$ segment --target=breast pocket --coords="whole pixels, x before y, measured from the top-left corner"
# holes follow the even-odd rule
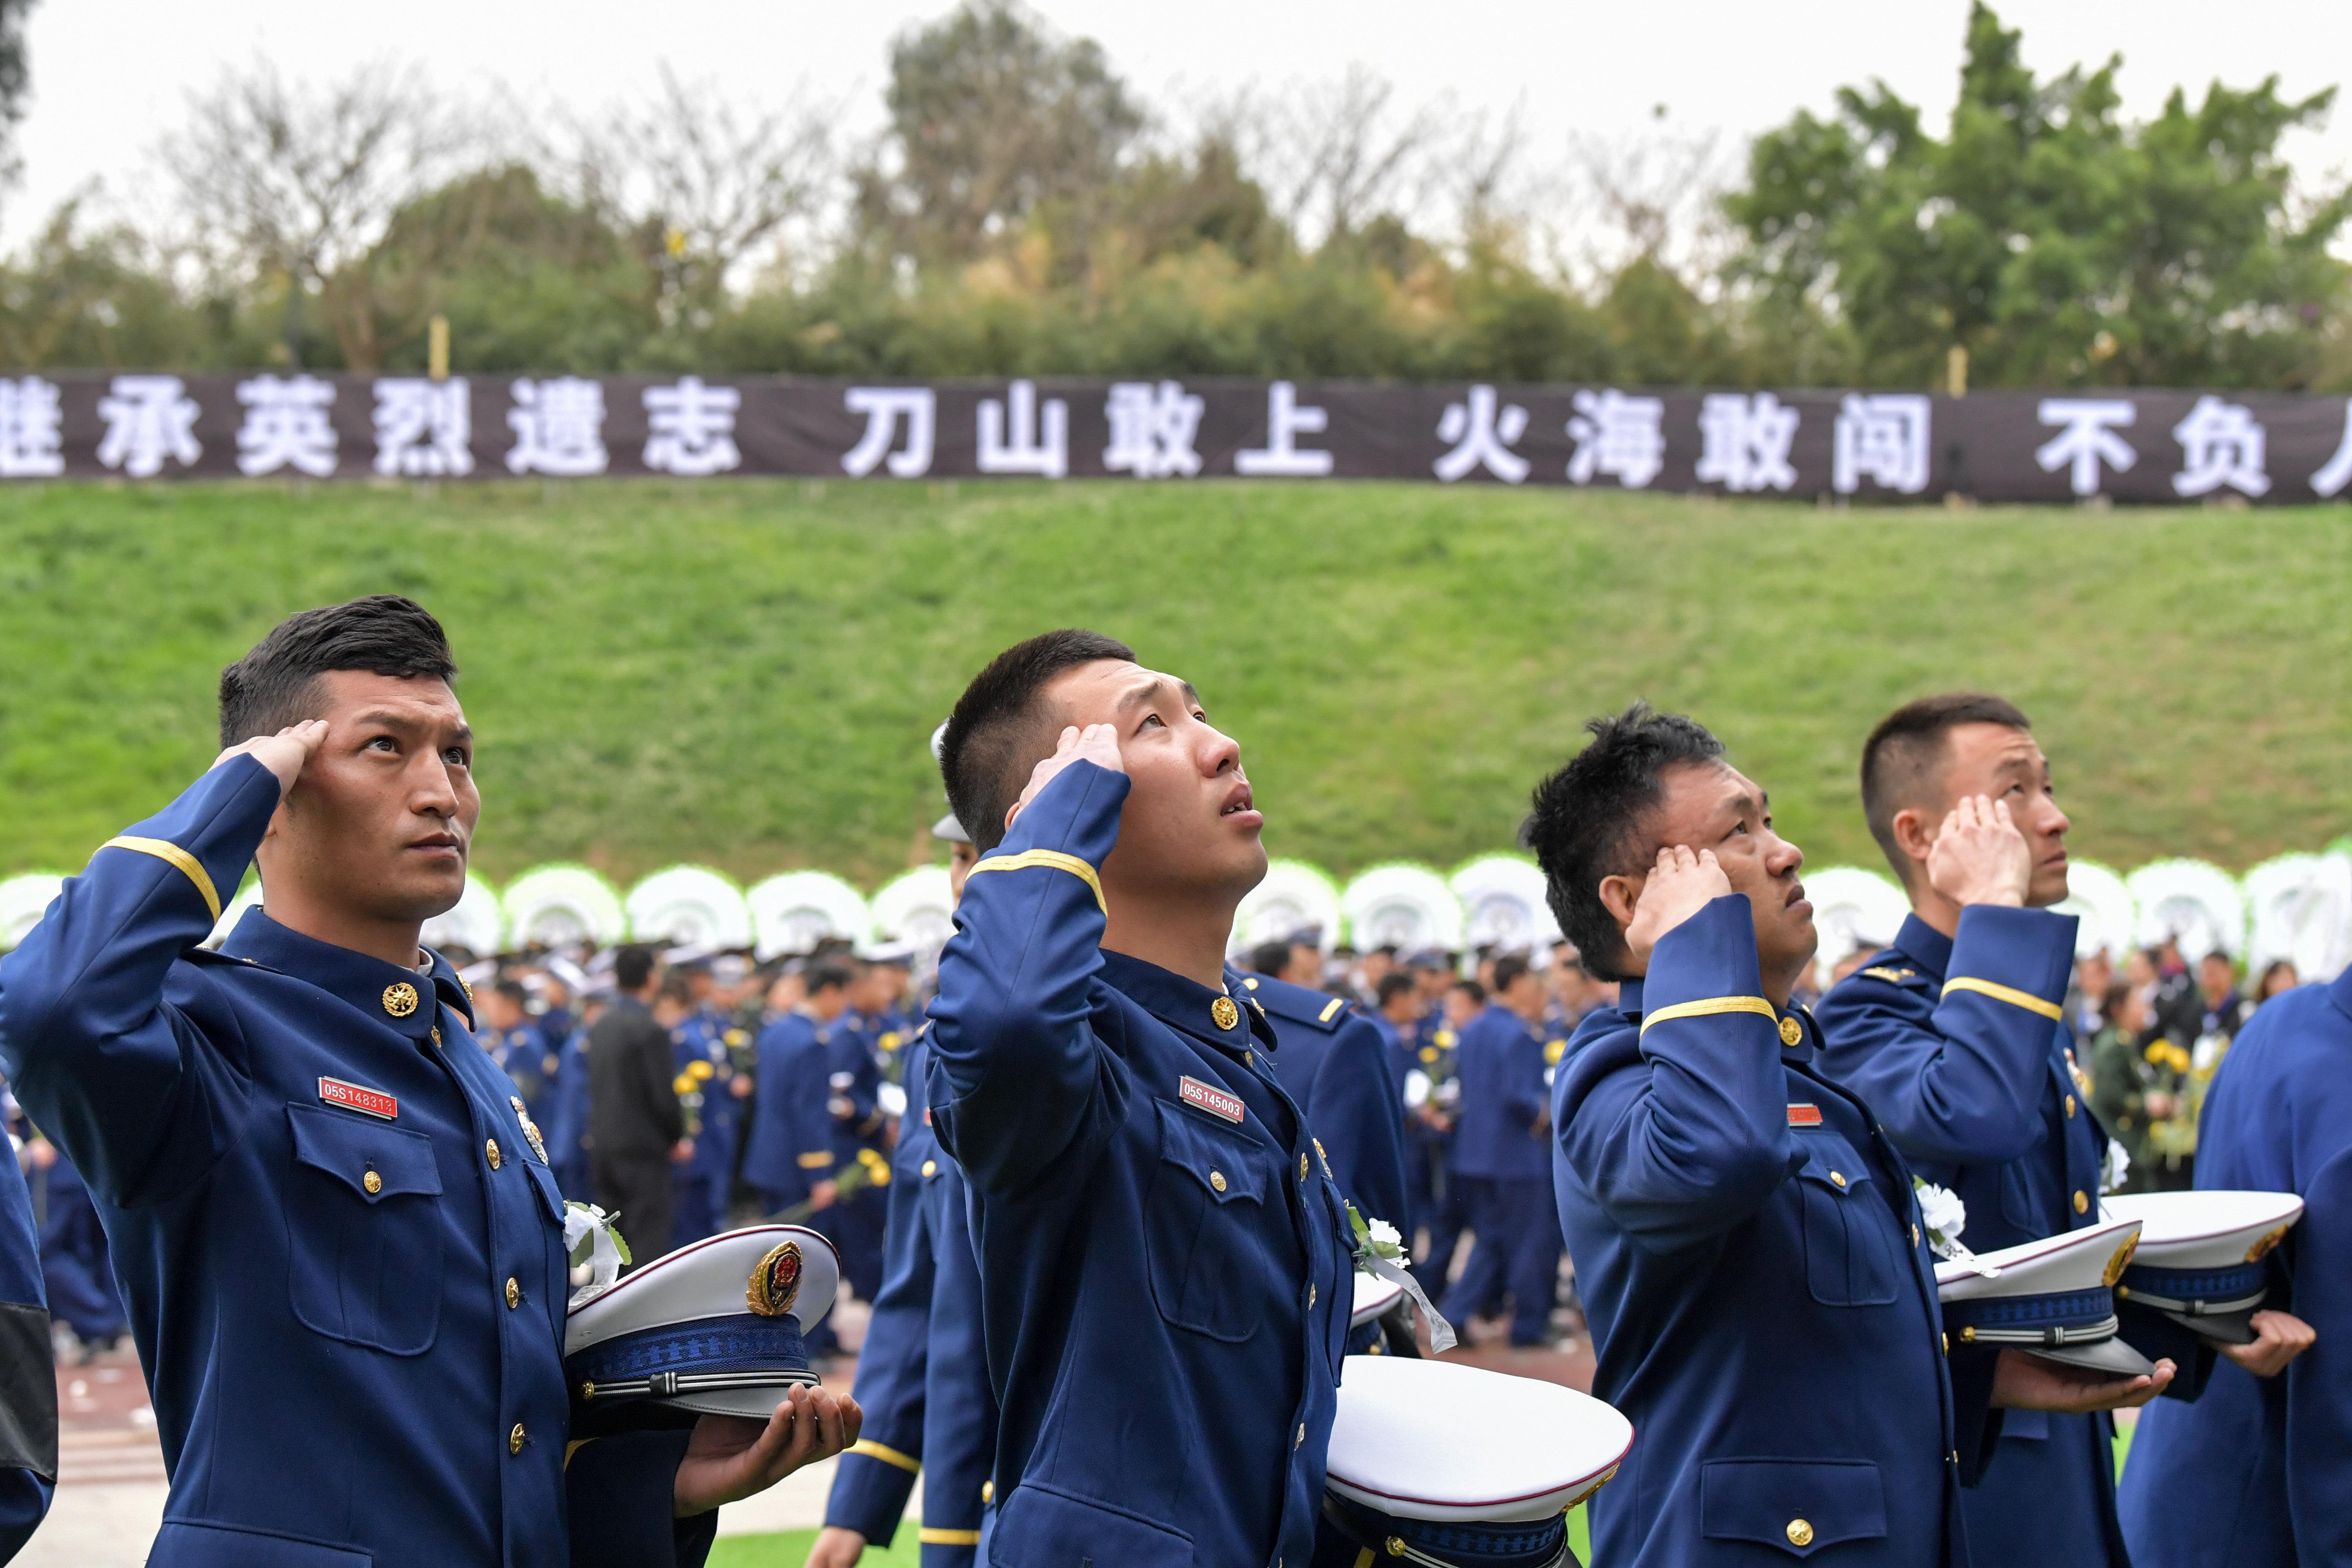
[[[1256,1285],[1265,1267],[1261,1232],[1268,1186],[1267,1154],[1239,1136],[1220,1133],[1181,1107],[1157,1101],[1162,1152],[1149,1195],[1147,1234],[1153,1296],[1162,1316],[1169,1323],[1223,1341],[1240,1343],[1257,1329]]]
[[[322,1335],[398,1355],[416,1355],[429,1349],[436,1336],[442,1285],[441,1183],[431,1141],[425,1135],[322,1108],[289,1105],[294,1155],[287,1202],[291,1309],[299,1322]]]
[[[1888,1304],[1895,1299],[1897,1276],[1897,1222],[1854,1150],[1841,1139],[1817,1133],[1802,1134],[1808,1158],[1796,1177],[1802,1205],[1805,1260],[1809,1290],[1816,1301],[1832,1306],[1863,1306]]]

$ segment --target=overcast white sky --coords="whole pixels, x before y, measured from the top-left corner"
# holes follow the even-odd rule
[[[152,209],[147,153],[178,119],[185,90],[209,81],[225,65],[264,55],[295,78],[332,79],[367,61],[415,60],[444,86],[478,91],[503,83],[530,101],[591,108],[639,89],[657,61],[747,94],[809,84],[826,98],[848,101],[860,126],[877,121],[888,40],[907,25],[944,14],[950,5],[794,0],[410,0],[366,5],[299,0],[41,0],[29,23],[33,102],[22,132],[26,183],[7,204],[0,236],[13,245],[60,199],[97,176],[133,212]],[[1636,127],[1662,102],[1679,127],[1746,136],[1803,107],[1826,108],[1834,87],[1878,76],[1940,118],[1952,100],[1967,0],[1809,0],[1767,6],[1747,0],[1638,5],[1561,0],[1528,4],[1193,0],[1143,5],[1129,0],[1045,0],[1037,7],[1064,29],[1100,39],[1117,68],[1152,99],[1177,83],[1211,88],[1333,76],[1361,61],[1418,100],[1450,90],[1464,106],[1505,109],[1524,94],[1539,156],[1553,157],[1572,133],[1614,134]],[[2001,16],[2024,28],[2028,61],[2042,73],[2122,50],[2127,108],[2149,113],[2175,83],[2248,85],[2274,71],[2294,95],[2333,84],[2352,60],[2352,5],[2318,0],[2147,0],[2130,8],[2071,0],[2010,0]],[[2340,112],[2326,132],[2294,145],[2306,176],[2352,165],[2352,112]]]

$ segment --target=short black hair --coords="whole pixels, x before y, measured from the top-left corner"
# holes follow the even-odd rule
[[[226,748],[310,719],[317,679],[333,671],[354,670],[403,679],[435,678],[452,681],[458,670],[442,626],[429,612],[404,595],[380,595],[296,614],[280,622],[243,658],[222,671],[218,692],[221,744]]]
[[[1898,878],[1908,888],[1913,870],[1894,833],[1893,819],[1902,809],[1927,805],[1935,774],[1947,754],[1948,731],[1965,724],[1986,722],[2029,732],[2032,726],[2026,715],[2008,700],[1984,692],[1956,692],[1920,698],[1895,710],[1874,727],[1864,745],[1860,768],[1861,792],[1867,827]]]
[[[1532,972],[1532,967],[1527,958],[1516,953],[1507,953],[1496,960],[1493,972],[1493,988],[1497,994],[1507,992],[1517,980]]]
[[[643,990],[653,973],[657,959],[653,947],[638,944],[622,946],[616,952],[614,970],[615,984],[622,992],[634,994]]]
[[[1379,1007],[1385,1008],[1399,994],[1417,991],[1417,985],[1412,975],[1402,972],[1395,972],[1382,977],[1377,987],[1376,1001]]]
[[[1453,983],[1452,989],[1462,992],[1466,994],[1473,1004],[1483,1005],[1487,997],[1486,987],[1474,978],[1458,978]]]
[[[674,969],[665,974],[658,994],[659,999],[674,1003],[690,1005],[694,999],[693,986],[690,975],[681,970]]]
[[[1638,700],[1615,717],[1594,718],[1585,726],[1592,740],[1536,788],[1523,836],[1547,879],[1547,900],[1566,938],[1581,953],[1587,972],[1603,981],[1625,980],[1623,934],[1599,895],[1600,883],[1610,875],[1637,875],[1643,868],[1643,826],[1664,798],[1660,777],[1674,767],[1721,761],[1725,747],[1708,730],[1685,715],[1657,712]]]
[[[1051,754],[1059,731],[1040,702],[1043,688],[1069,668],[1101,660],[1133,661],[1136,654],[1127,645],[1092,631],[1066,627],[1031,638],[1000,653],[964,689],[947,721],[940,749],[940,766],[951,808],[982,854],[997,847],[1004,837],[1004,819],[1037,763]]]
[[[1260,975],[1279,976],[1289,963],[1294,944],[1286,941],[1271,941],[1255,944],[1249,952],[1249,967]]]
[[[805,992],[812,996],[824,990],[846,987],[852,983],[855,973],[850,963],[839,958],[828,956],[813,962],[804,971]]]
[[[512,978],[500,978],[493,988],[498,994],[520,1006],[527,1005],[529,999],[529,989],[520,981]]]

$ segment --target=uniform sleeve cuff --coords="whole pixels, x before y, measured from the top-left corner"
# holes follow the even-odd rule
[[[1707,1010],[1759,1012],[1769,1020],[1776,1014],[1763,995],[1751,908],[1745,895],[1732,894],[1717,899],[1660,939],[1651,954],[1642,994],[1645,1025],[1664,1016],[1682,1016]]]
[[[2072,972],[2078,917],[2046,910],[1990,906],[1971,906],[1962,910],[1944,990],[1975,991],[2058,1019]]]

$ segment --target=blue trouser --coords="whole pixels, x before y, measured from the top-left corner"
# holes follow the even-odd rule
[[[128,1329],[127,1317],[110,1269],[105,1237],[96,1208],[79,1175],[61,1160],[49,1173],[48,1214],[39,1240],[40,1260],[51,1314],[63,1320],[85,1343],[110,1341]]]
[[[839,1258],[841,1278],[859,1300],[871,1303],[879,1292],[884,1264],[883,1247],[887,1217],[887,1193],[879,1188],[866,1186],[814,1215],[812,1224],[834,1245]]]
[[[1972,1556],[1978,1563],[2122,1568],[2109,1554],[2105,1521],[2113,1510],[2113,1429],[2111,1417],[2012,1410],[2005,1413],[2002,1435],[1978,1486],[1958,1492]]]
[[[1454,1173],[1453,1181],[1469,1208],[1475,1243],[1461,1276],[1445,1296],[1444,1315],[1462,1323],[1507,1291],[1513,1307],[1510,1338],[1513,1345],[1537,1345],[1548,1340],[1561,1245],[1549,1182],[1542,1177],[1475,1177]]]

